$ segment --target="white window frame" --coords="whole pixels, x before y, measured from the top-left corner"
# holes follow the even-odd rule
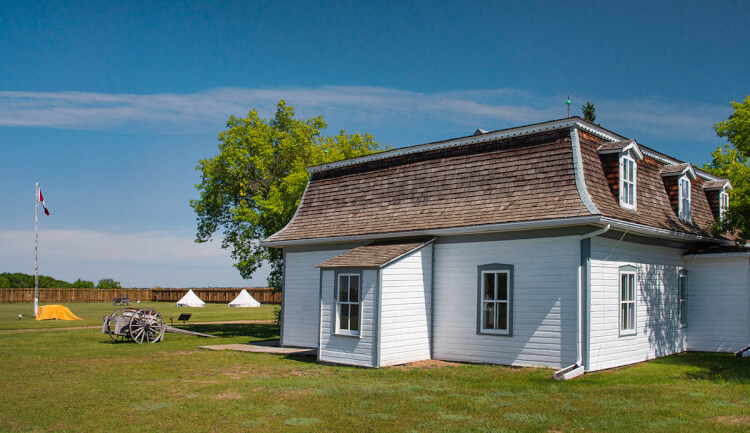
[[[690,179],[686,176],[681,176],[678,181],[679,199],[679,217],[682,221],[689,222],[691,219],[691,183]]]
[[[688,305],[688,289],[689,285],[688,278],[688,271],[684,269],[681,269],[678,274],[678,315],[680,327],[687,327],[688,313],[687,309]]]
[[[619,179],[620,201],[620,206],[627,209],[635,210],[637,201],[637,163],[635,159],[626,154],[620,155],[620,174]],[[628,169],[628,164],[632,164],[633,169],[632,174],[633,174],[632,179],[627,178]],[[632,187],[632,203],[628,196],[626,192],[627,187]]]
[[[721,221],[724,221],[728,207],[729,207],[729,195],[726,191],[722,191],[719,197],[720,201],[719,206],[719,217]]]
[[[625,266],[620,268],[618,276],[618,295],[619,299],[618,308],[618,322],[619,334],[622,336],[637,334],[637,289],[638,285],[637,272],[636,268],[632,266]],[[623,277],[626,277],[628,287],[623,292]]]
[[[335,277],[334,294],[336,302],[335,307],[335,316],[334,331],[336,335],[354,336],[358,337],[360,335],[362,322],[362,274],[357,272],[336,272]],[[348,324],[349,328],[340,328],[342,306],[346,306],[349,310],[352,305],[357,305],[358,311],[357,330],[351,330],[351,318]],[[351,302],[350,298],[345,301],[340,299],[340,289],[341,281],[344,277],[348,279],[347,285],[348,289],[347,298],[351,295],[351,277],[358,277],[358,285],[357,292],[358,298],[356,302]]]
[[[502,336],[512,336],[513,322],[513,287],[514,269],[513,265],[499,264],[493,264],[483,265],[478,267],[478,283],[477,334],[484,334]],[[485,306],[488,304],[495,304],[494,322],[498,324],[499,312],[500,305],[506,309],[506,329],[490,328],[485,327]],[[497,276],[494,279],[494,299],[484,300],[485,278],[486,274],[493,274]],[[501,300],[498,299],[498,280],[497,275],[505,275],[507,283],[507,299]]]

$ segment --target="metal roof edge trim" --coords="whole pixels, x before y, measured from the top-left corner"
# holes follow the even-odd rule
[[[711,242],[722,244],[728,244],[733,242],[728,240],[685,233],[664,229],[649,226],[630,222],[609,217],[601,217],[602,223],[609,223],[613,228],[624,229],[630,232],[646,236],[672,239]]]
[[[516,231],[587,224],[596,224],[601,222],[601,215],[575,217],[525,221],[469,226],[465,226],[435,229],[428,229],[397,232],[375,233],[357,235],[302,239],[279,241],[266,240],[261,242],[261,246],[268,247],[279,247],[305,245],[339,243],[357,241],[370,241],[391,238],[425,236],[441,236],[471,234],[500,231]]]
[[[416,145],[339,161],[331,163],[308,167],[307,171],[311,173],[378,160],[439,149],[455,147],[527,135],[542,132],[576,127],[610,141],[620,141],[626,138],[589,123],[579,118],[568,118],[559,120],[495,131],[476,136],[470,136],[443,141]]]

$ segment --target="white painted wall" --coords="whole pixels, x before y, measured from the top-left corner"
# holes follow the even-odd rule
[[[685,351],[686,329],[680,327],[678,313],[678,272],[683,267],[682,250],[678,249],[626,242],[617,244],[617,240],[596,237],[591,240],[591,279],[589,355],[588,371],[604,369],[643,361]],[[636,335],[620,336],[619,323],[619,276],[620,266],[631,265],[637,267],[636,300]]]
[[[315,266],[329,259],[345,253],[348,249],[338,249],[334,250],[286,252],[283,294],[283,321],[281,340],[281,345],[317,348],[318,344],[318,335],[320,311],[319,295],[320,291],[320,269]]]
[[[686,260],[686,268],[688,272],[688,312],[687,349],[693,351],[707,351],[730,352],[739,350],[750,345],[750,265],[748,256],[729,256],[707,255]]]
[[[504,364],[520,366],[546,366],[558,368],[572,364],[576,358],[576,295],[578,266],[580,262],[578,236],[533,239],[456,243],[437,243],[434,247],[434,322],[433,355],[435,359]],[[514,264],[513,317],[513,336],[477,335],[477,307],[478,303],[477,266],[491,263]]]
[[[382,285],[380,328],[380,366],[394,365],[430,359],[431,284],[432,274],[432,245],[428,245],[381,269],[381,287]]]
[[[336,318],[335,311],[336,302],[334,288],[334,270],[322,270],[321,324],[320,329],[320,345],[318,357],[321,361],[352,365],[371,367],[375,367],[375,337],[376,331],[375,324],[376,298],[378,282],[378,271],[373,269],[362,270],[361,284],[360,325],[360,336],[336,335],[334,326]]]

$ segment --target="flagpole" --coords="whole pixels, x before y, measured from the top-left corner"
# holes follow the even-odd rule
[[[39,192],[39,187],[37,181],[35,188],[35,282],[34,305],[34,316],[36,319],[38,307],[38,214]]]

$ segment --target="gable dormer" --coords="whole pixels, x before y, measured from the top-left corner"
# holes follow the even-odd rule
[[[728,190],[733,188],[728,180],[724,180],[712,181],[708,181],[704,183],[703,188],[705,193],[711,210],[714,217],[723,221],[725,212],[729,205],[729,199]]]
[[[670,201],[671,206],[680,219],[685,222],[691,222],[691,199],[692,193],[691,191],[692,181],[696,179],[696,174],[690,162],[664,166],[661,171],[663,182]]]
[[[597,149],[610,189],[622,208],[636,210],[637,202],[637,161],[643,160],[643,154],[635,140],[621,140],[623,141],[610,142],[603,144]]]

